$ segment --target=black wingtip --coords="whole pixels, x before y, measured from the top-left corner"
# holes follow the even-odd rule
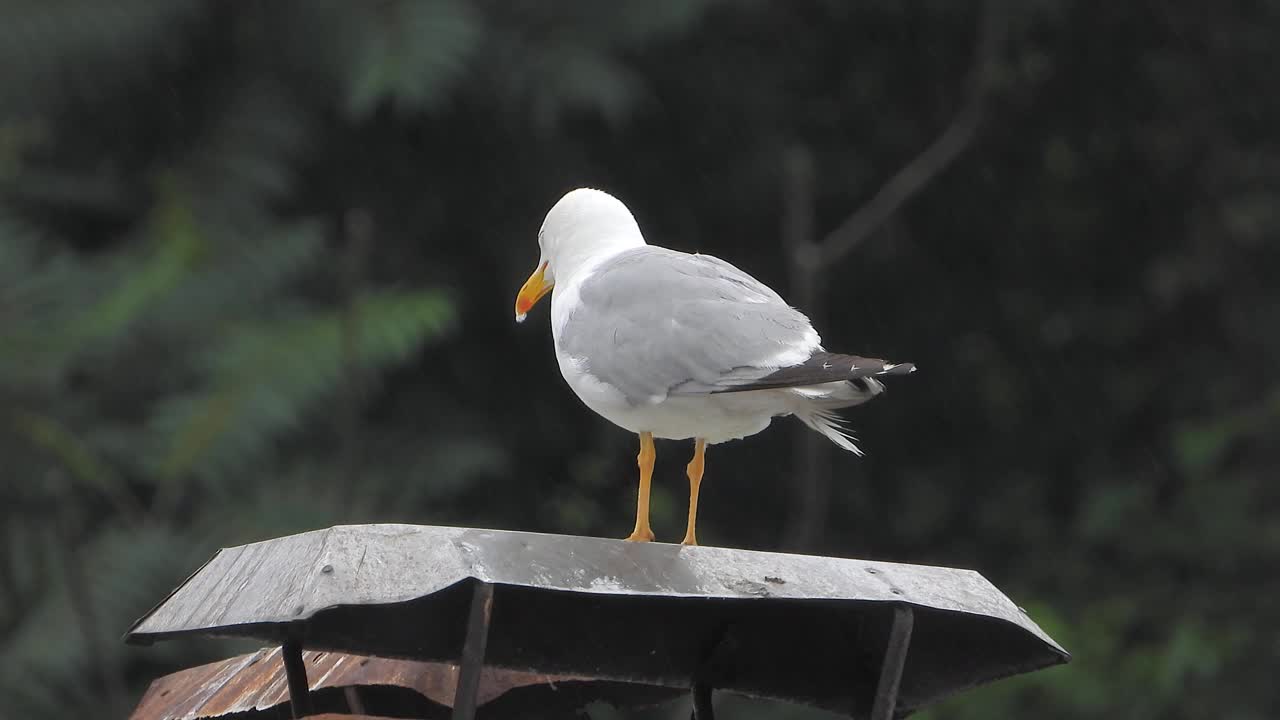
[[[879,359],[819,351],[801,364],[780,369],[756,381],[727,387],[714,392],[733,392],[790,387],[798,387],[843,381],[855,382],[867,378],[891,375],[905,375],[916,371],[916,366],[912,363],[891,364]],[[870,386],[864,382],[859,385],[867,390]]]
[[[878,375],[905,375],[915,372],[917,368],[914,363],[901,363],[893,365],[878,373]]]

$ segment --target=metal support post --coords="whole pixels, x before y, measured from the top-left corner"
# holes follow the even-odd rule
[[[311,715],[313,711],[305,665],[302,653],[302,646],[298,638],[291,636],[282,645],[281,652],[287,678],[292,716],[296,719]]]
[[[694,683],[692,689],[692,720],[714,720],[714,714],[712,702],[712,687],[709,683],[699,680]]]
[[[481,673],[483,666],[491,617],[494,594],[494,585],[477,581],[473,590],[466,635],[463,646],[453,705],[452,720],[472,720],[475,714]]]
[[[914,615],[910,606],[901,605],[894,608],[894,615],[870,719],[875,720],[893,720],[896,708],[902,675],[907,655],[914,623]]]

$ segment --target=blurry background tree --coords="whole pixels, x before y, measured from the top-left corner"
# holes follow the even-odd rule
[[[125,649],[119,634],[218,547],[344,522],[401,521],[618,535],[628,523],[634,439],[582,409],[557,376],[544,311],[516,330],[510,300],[535,258],[540,217],[565,189],[590,183],[627,200],[653,242],[718,254],[785,290],[789,250],[781,240],[787,158],[799,146],[812,156],[812,231],[834,228],[941,134],[968,98],[980,5],[954,2],[412,1],[8,0],[0,4],[0,717],[123,716],[152,677],[231,651],[205,643]],[[823,271],[826,289],[814,297],[829,345],[918,362],[922,371],[852,417],[869,457],[828,456],[830,501],[798,508],[787,431],[714,449],[702,530],[710,544],[776,549],[805,521],[826,529],[803,543],[808,551],[977,568],[1014,596],[1076,655],[1072,665],[968,694],[930,717],[1265,718],[1280,707],[1279,521],[1280,203],[1280,2],[1106,4],[1040,0],[1005,3],[982,116],[961,153],[884,225]],[[681,453],[660,453],[654,520],[660,537],[676,538],[682,516]],[[789,708],[744,704],[739,717],[797,717]]]

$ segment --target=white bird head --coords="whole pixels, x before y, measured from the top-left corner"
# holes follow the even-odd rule
[[[645,244],[639,227],[631,213],[623,203],[607,193],[596,189],[578,188],[564,195],[547,214],[538,235],[540,254],[538,266],[518,294],[515,306],[516,322],[522,322],[534,304],[553,289],[558,277],[563,282],[595,258]]]

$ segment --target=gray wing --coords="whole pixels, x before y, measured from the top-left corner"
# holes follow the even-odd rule
[[[561,332],[561,349],[583,362],[588,373],[620,390],[632,403],[654,402],[672,394],[704,394],[758,379],[778,369],[776,358],[785,351],[817,345],[817,337],[806,316],[786,304],[776,292],[727,262],[710,256],[692,255],[654,247],[642,247],[622,253],[606,262],[580,286],[579,303]]]

